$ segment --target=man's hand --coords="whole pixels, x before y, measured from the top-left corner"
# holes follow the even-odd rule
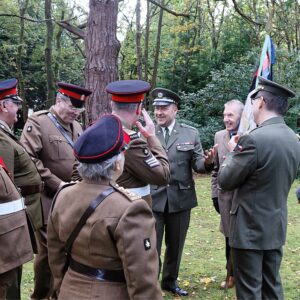
[[[218,202],[218,198],[216,197],[214,198],[212,198],[214,209],[215,207],[216,212],[220,214],[219,206]]]
[[[215,144],[213,147],[208,150],[205,150],[204,153],[205,164],[208,165],[209,165],[213,164],[215,155],[216,155],[217,151],[218,144]]]
[[[138,121],[137,120],[136,125],[141,133],[145,138],[147,138],[151,136],[155,136],[155,126],[152,120],[149,115],[146,111],[145,109],[142,109],[141,113],[143,117],[145,122],[145,126],[144,126]]]

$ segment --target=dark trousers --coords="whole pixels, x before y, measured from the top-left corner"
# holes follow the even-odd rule
[[[257,300],[266,299],[283,299],[283,294],[279,270],[282,258],[282,248],[271,250],[253,250],[232,248],[234,275],[236,279],[236,291],[237,299]]]
[[[187,232],[189,226],[190,218],[190,214],[191,210],[181,211],[183,212],[174,213],[170,213],[166,212],[162,213],[153,212],[156,220],[157,248],[158,254],[160,258],[161,252],[162,242],[164,233],[165,231],[165,243],[166,247],[163,266],[161,284],[162,288],[172,288],[176,287],[182,253]],[[161,259],[160,261],[160,270],[161,268]]]
[[[231,254],[231,248],[229,244],[229,238],[227,237],[225,237],[225,248],[226,264],[226,268],[229,276],[233,276],[233,270]]]
[[[34,290],[31,296],[31,299],[46,299],[50,297],[52,293],[53,280],[48,260],[47,239],[47,227],[45,224],[43,227],[35,232],[36,240],[37,240],[38,254],[36,254],[34,262]]]
[[[21,284],[22,270],[22,266],[19,266],[7,272],[0,274],[0,300],[11,299],[21,299],[21,290],[20,288]]]

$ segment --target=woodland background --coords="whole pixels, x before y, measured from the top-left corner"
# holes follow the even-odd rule
[[[255,71],[259,63],[260,54],[266,33],[272,37],[276,52],[276,61],[273,69],[275,82],[286,84],[297,93],[297,97],[291,100],[286,120],[289,126],[299,134],[300,127],[300,0],[162,0],[112,1],[90,0],[88,12],[71,1],[61,0],[0,0],[0,80],[16,77],[19,79],[19,92],[25,100],[22,115],[17,126],[21,129],[29,108],[36,110],[47,108],[54,102],[56,90],[56,82],[63,81],[85,86],[94,92],[89,101],[84,119],[86,124],[94,120],[102,114],[110,110],[109,97],[105,91],[107,83],[119,79],[141,79],[151,82],[153,88],[158,86],[168,88],[180,94],[183,99],[179,116],[183,120],[199,129],[203,146],[207,149],[213,142],[213,134],[222,127],[222,117],[223,103],[234,98],[245,100]],[[151,99],[147,99],[145,105],[151,111]]]

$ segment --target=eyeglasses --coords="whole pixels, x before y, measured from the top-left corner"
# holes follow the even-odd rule
[[[22,106],[22,100],[19,96],[15,95],[9,95],[3,98],[5,99],[2,100],[7,101],[8,101],[12,103],[13,103],[19,107],[17,108],[21,108]]]

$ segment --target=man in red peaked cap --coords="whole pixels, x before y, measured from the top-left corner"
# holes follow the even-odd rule
[[[144,81],[138,80],[123,80],[113,82],[107,85],[106,89],[108,93],[112,94],[112,113],[118,116],[122,122],[125,141],[129,147],[125,154],[125,164],[123,173],[118,179],[117,183],[127,189],[145,199],[151,207],[152,201],[150,193],[150,184],[157,185],[164,185],[168,183],[170,172],[168,159],[164,149],[155,135],[155,127],[151,119],[146,110],[142,109],[142,103],[144,98],[144,94],[150,90],[150,84]],[[139,121],[140,115],[144,117],[145,127]],[[132,129],[136,124],[140,132],[134,132]],[[141,132],[143,138],[139,137]]]
[[[29,154],[25,150],[13,133],[12,128],[17,120],[17,113],[21,106],[22,100],[18,95],[17,88],[18,80],[14,78],[0,82],[0,153],[9,173],[25,199],[26,211],[29,220],[28,224],[32,238],[32,244],[36,251],[34,236],[33,232],[42,227],[43,223],[43,218],[41,205],[40,194],[43,188],[43,184],[40,176],[34,163],[31,159]],[[7,289],[6,299],[20,299],[20,289],[22,273],[22,268],[18,266],[15,270],[15,278],[18,278],[13,285]],[[16,205],[10,211],[12,214],[16,212],[21,205]],[[15,256],[16,252],[11,254]]]
[[[32,299],[42,299],[50,297],[52,292],[52,277],[48,262],[48,253],[46,240],[47,226],[47,221],[49,212],[53,197],[57,190],[66,182],[71,181],[73,166],[76,160],[73,154],[73,144],[82,132],[82,126],[75,120],[84,110],[84,105],[92,91],[72,84],[59,82],[56,103],[48,110],[44,110],[33,113],[28,119],[26,123],[21,137],[21,141],[26,149],[36,161],[36,164],[45,183],[45,189],[42,195],[42,201],[44,217],[45,222],[43,228],[36,233],[38,244],[38,254],[35,258],[34,267],[35,278],[34,279],[34,290],[32,295]]]

